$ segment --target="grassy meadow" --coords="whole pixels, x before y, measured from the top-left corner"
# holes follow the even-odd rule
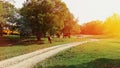
[[[8,59],[9,58],[20,55],[28,53],[41,49],[53,46],[61,44],[70,43],[68,42],[82,41],[87,40],[85,38],[81,39],[79,38],[75,38],[71,37],[73,38],[68,39],[70,38],[63,38],[57,39],[59,38],[53,38],[52,43],[52,44],[49,43],[47,39],[48,38],[45,38],[41,39],[45,41],[44,42],[43,44],[40,43],[39,45],[39,41],[37,44],[36,42],[32,44],[30,44],[32,43],[28,44],[29,43],[28,41],[26,45],[26,42],[22,43],[20,43],[9,46],[0,47],[0,51],[1,49],[0,54],[0,60]],[[15,42],[18,40],[19,40],[21,39],[17,36],[5,36],[5,37],[10,39]],[[30,38],[33,39],[34,39],[34,37]],[[31,40],[30,42],[32,42]]]
[[[99,39],[99,41],[97,42],[90,42],[76,47],[65,50],[50,58],[42,62],[41,62],[34,66],[36,67],[33,68],[120,68],[120,39],[118,38],[110,39],[110,38],[108,39]]]

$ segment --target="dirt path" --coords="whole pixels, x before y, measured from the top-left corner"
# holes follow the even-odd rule
[[[43,49],[35,51],[35,52],[30,53],[15,57],[14,57],[10,59],[4,60],[0,62],[0,68],[32,68],[35,64],[44,60],[54,55],[63,50],[76,46],[89,42],[98,41],[95,39],[89,39],[91,40],[81,42],[77,42],[66,44],[55,46]]]

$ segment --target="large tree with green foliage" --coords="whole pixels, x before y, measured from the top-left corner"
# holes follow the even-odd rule
[[[4,25],[2,25],[4,21],[5,21],[3,15],[4,17],[4,15],[3,2],[1,0],[0,2],[0,36],[2,36],[2,26]]]
[[[50,34],[51,35],[56,33],[62,31],[62,30],[64,27],[65,21],[69,19],[68,18],[71,14],[65,4],[66,3],[64,3],[60,0],[27,0],[27,2],[26,2],[21,10],[21,12],[22,16],[28,21],[25,23],[30,23],[30,28],[31,26],[32,32],[35,36],[36,34],[37,40],[40,40],[41,37],[47,34]]]
[[[13,5],[7,1],[3,1],[5,0],[1,1],[0,2],[0,36],[2,36],[3,32],[2,34],[3,27],[6,23],[7,22],[11,22],[15,19],[12,19],[14,15],[16,9],[15,9],[14,5]]]

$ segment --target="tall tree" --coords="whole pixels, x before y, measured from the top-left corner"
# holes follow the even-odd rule
[[[63,35],[67,37],[67,36],[70,37],[70,35],[77,31],[78,32],[80,33],[80,29],[78,28],[80,28],[78,24],[77,25],[78,21],[73,19],[75,18],[74,17],[70,12],[66,18],[65,22],[64,23],[64,27],[62,31]]]
[[[3,15],[4,17],[4,12],[3,5],[3,1],[0,1],[0,38],[2,35],[2,30],[3,22],[5,21]]]
[[[6,24],[6,22],[10,22],[10,20],[14,14],[14,11],[15,9],[13,5],[7,1],[3,1],[5,0],[1,1],[0,2],[0,36],[2,36],[3,32],[2,34],[3,26],[4,25]]]
[[[74,35],[79,35],[81,32],[81,25],[78,24],[79,20],[77,19],[73,22],[72,27],[71,34]]]
[[[64,22],[66,21],[68,16],[69,16],[69,11],[65,4],[66,3],[64,3],[60,0],[27,0],[27,1],[24,5],[24,6],[21,10],[21,15],[22,13],[23,17],[27,19],[31,26],[30,26],[35,36],[36,34],[37,40],[41,40],[40,39],[43,35],[50,34],[55,34],[55,33],[60,31],[62,30],[64,26]]]

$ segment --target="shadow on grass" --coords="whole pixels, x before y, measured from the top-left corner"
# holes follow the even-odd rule
[[[51,67],[53,66],[49,67],[46,68],[120,68],[120,59],[112,59],[100,58],[101,59],[97,59],[93,61],[86,63],[75,65],[68,65],[70,66],[64,65],[58,65]],[[37,67],[40,68],[44,68],[42,67]]]
[[[38,41],[37,41],[35,37],[32,37],[22,38],[21,39],[19,35],[7,35],[1,38],[0,39],[0,47],[14,46],[19,45],[26,46],[26,45],[39,44],[44,44],[44,40]]]
[[[13,45],[24,45],[22,46],[27,45],[38,44],[38,45],[41,44],[45,44],[44,40],[39,41],[35,40],[27,39],[23,39],[25,40],[20,41]]]

